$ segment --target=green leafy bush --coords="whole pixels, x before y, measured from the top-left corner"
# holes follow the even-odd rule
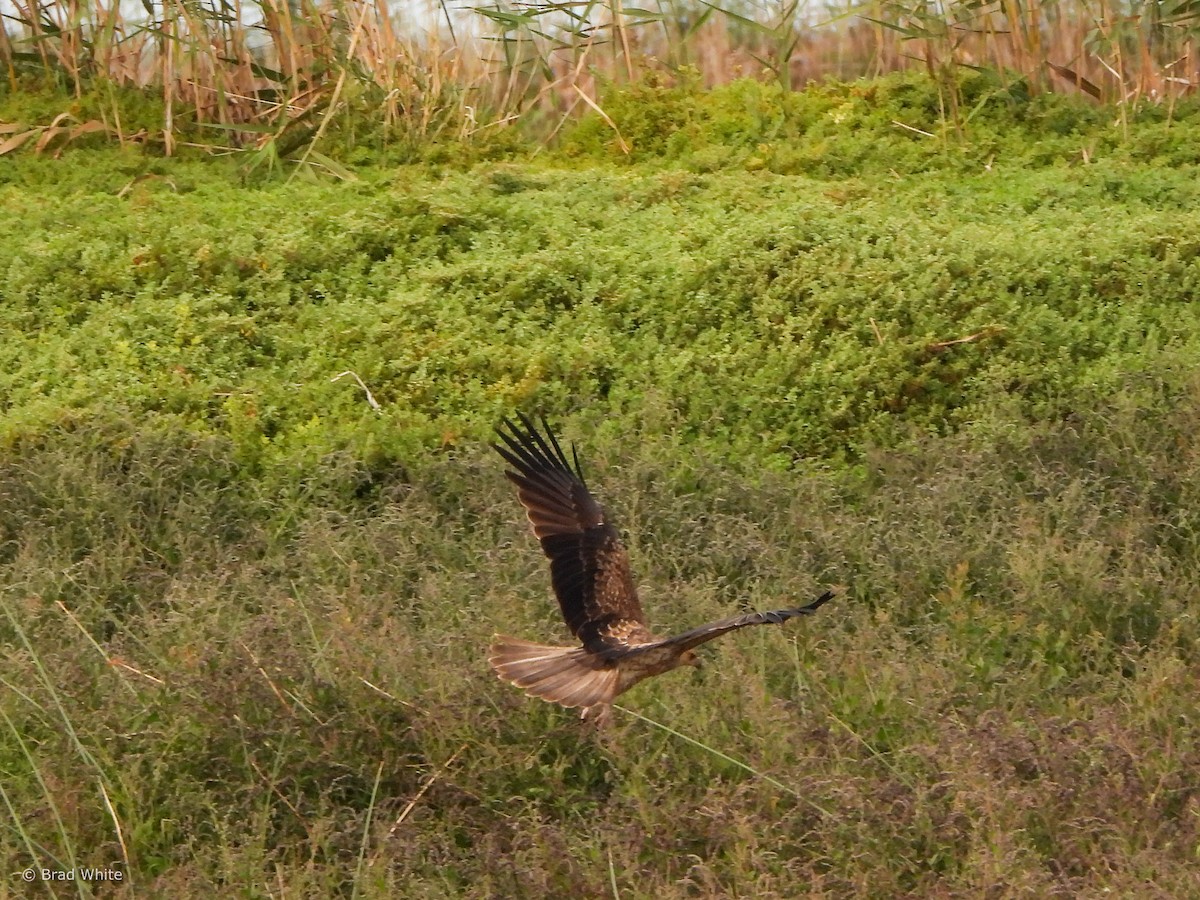
[[[785,92],[777,85],[746,79],[705,91],[686,79],[676,86],[661,86],[651,80],[607,91],[602,105],[613,125],[596,116],[586,117],[564,135],[558,151],[570,159],[617,160],[640,164],[659,162],[703,172],[734,168],[823,178],[950,171],[974,174],[997,165],[1054,166],[1109,158],[1175,166],[1197,164],[1196,103],[1173,105],[1168,121],[1161,106],[1146,104],[1123,116],[1083,99],[1054,94],[1029,95],[1025,82],[982,72],[963,72],[952,86],[940,88],[925,75],[910,71],[868,81],[810,85],[801,91]],[[946,91],[955,91],[957,115],[953,113]],[[623,139],[631,152],[619,149]]]
[[[234,191],[221,173],[178,193],[158,181],[120,197],[70,188],[33,195],[9,187],[5,201],[15,213],[0,230],[4,261],[0,382],[7,404],[0,437],[119,406],[132,415],[178,415],[199,432],[230,438],[247,466],[286,474],[341,449],[365,458],[406,459],[435,445],[480,438],[503,411],[529,404],[639,428],[648,393],[658,395],[688,439],[777,467],[805,457],[859,459],[867,446],[956,429],[1004,397],[1039,418],[1070,408],[1079,391],[1116,386],[1127,373],[1197,352],[1195,296],[1200,247],[1189,235],[1197,187],[1188,173],[1097,164],[1083,169],[918,178],[897,184],[860,179],[836,184],[753,173],[710,174],[488,169],[426,182],[418,169],[348,188],[294,184]],[[114,171],[100,179],[112,189],[124,176]]]

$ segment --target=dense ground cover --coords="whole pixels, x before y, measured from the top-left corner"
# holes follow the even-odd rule
[[[601,122],[566,136],[553,165],[521,161],[361,170],[355,183],[245,182],[237,168],[98,150],[13,161],[0,179],[0,506],[3,852],[8,869],[123,863],[135,895],[597,896],[1000,895],[1182,895],[1200,890],[1196,604],[1200,597],[1197,173],[1174,158],[1175,134],[1141,150],[1112,136],[1112,119],[1060,129],[1019,158],[990,161],[946,134],[937,153],[864,147],[827,169],[785,161],[820,158],[799,129],[773,148],[666,93],[642,125],[612,109],[644,156],[628,163]],[[796,628],[756,630],[714,646],[704,673],[668,676],[628,694],[610,734],[582,736],[572,714],[524,698],[489,675],[482,655],[494,630],[540,638],[559,633],[541,558],[486,442],[491,425],[514,408],[545,411],[579,447],[591,480],[625,528],[651,619],[664,629],[809,596],[827,582],[848,584],[846,597]],[[654,129],[679,134],[652,151]]]

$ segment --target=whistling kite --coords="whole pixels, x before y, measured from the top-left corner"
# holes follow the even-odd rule
[[[812,613],[834,596],[831,590],[804,607],[742,615],[711,623],[663,640],[648,630],[631,574],[627,553],[611,520],[587,488],[573,447],[573,469],[544,419],[544,438],[526,416],[518,414],[523,428],[506,419],[497,432],[506,446],[492,445],[512,468],[505,475],[517,485],[519,498],[551,564],[552,583],[566,624],[583,646],[558,648],[497,635],[490,649],[489,661],[499,676],[538,697],[569,707],[583,707],[583,718],[606,718],[614,698],[644,679],[684,665],[700,666],[693,648],[730,631],[752,625],[781,623],[796,616]]]

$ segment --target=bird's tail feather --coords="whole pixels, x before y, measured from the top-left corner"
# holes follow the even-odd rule
[[[611,703],[616,693],[619,675],[616,667],[601,661],[581,647],[569,648],[542,645],[504,636],[496,636],[489,651],[489,663],[501,678],[540,698],[569,707],[589,707]]]

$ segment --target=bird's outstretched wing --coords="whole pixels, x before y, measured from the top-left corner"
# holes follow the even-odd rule
[[[680,653],[705,643],[731,631],[750,626],[765,624],[779,624],[794,617],[812,614],[835,596],[835,591],[827,591],[818,598],[804,607],[772,611],[748,613],[706,624],[671,637],[624,650],[622,655],[631,655],[651,652],[668,648]]]
[[[506,419],[497,431],[504,445],[492,445],[511,467],[505,474],[517,486],[519,499],[550,562],[553,586],[566,624],[587,649],[599,651],[651,640],[632,578],[628,558],[617,531],[585,484],[577,457],[572,453],[574,468],[543,419],[544,437],[527,417],[518,413],[519,424]]]

